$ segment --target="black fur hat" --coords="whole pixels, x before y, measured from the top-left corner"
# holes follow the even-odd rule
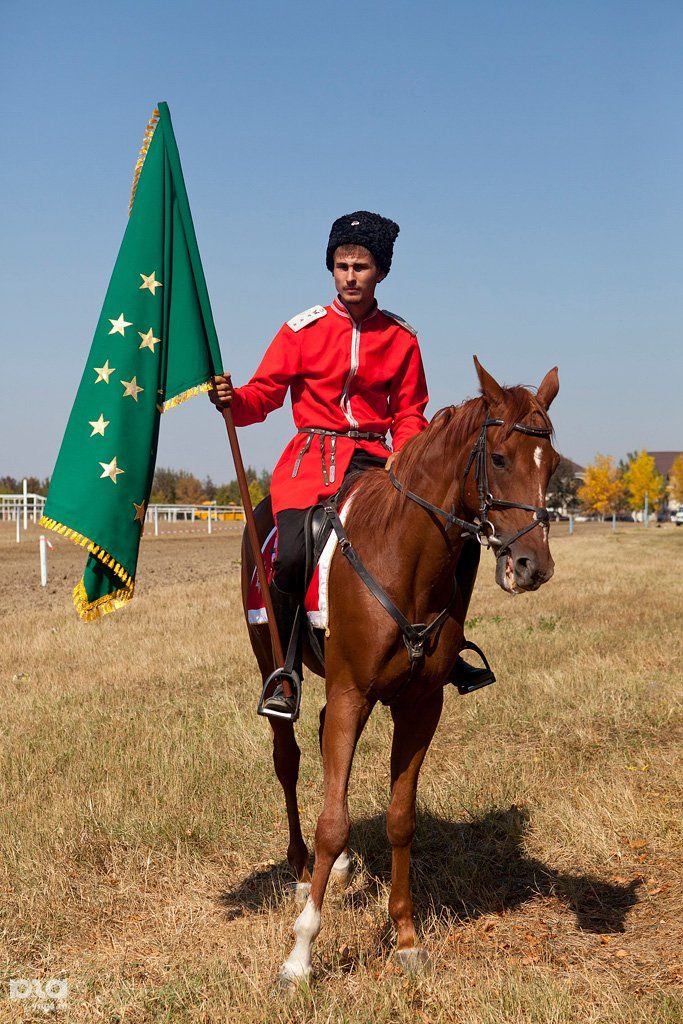
[[[391,266],[394,243],[400,231],[399,225],[389,219],[368,211],[359,211],[339,218],[332,225],[326,252],[326,266],[331,273],[334,265],[334,254],[337,248],[344,245],[357,245],[366,248],[373,256],[380,270],[388,274]]]

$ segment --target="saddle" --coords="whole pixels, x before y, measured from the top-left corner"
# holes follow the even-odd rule
[[[307,589],[326,543],[330,536],[333,528],[331,519],[326,515],[323,504],[318,504],[311,507],[307,513],[304,526],[305,540],[305,589]],[[362,473],[362,469],[348,474],[339,490],[330,499],[338,508]]]

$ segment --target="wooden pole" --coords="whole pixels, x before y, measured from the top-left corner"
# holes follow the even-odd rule
[[[276,668],[284,667],[284,655],[278,631],[259,540],[247,481],[235,426],[230,407],[221,410],[225,422],[244,510],[248,537],[251,547],[264,604],[267,614],[274,659]],[[293,696],[289,680],[282,678],[282,686],[285,697]]]

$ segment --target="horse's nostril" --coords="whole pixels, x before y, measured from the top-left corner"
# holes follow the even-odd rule
[[[515,568],[519,573],[526,574],[530,570],[530,566],[531,560],[527,557],[520,557],[516,559]]]

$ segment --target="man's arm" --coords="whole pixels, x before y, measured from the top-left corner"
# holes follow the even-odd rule
[[[399,370],[394,378],[389,399],[389,404],[392,420],[390,427],[394,452],[398,451],[409,438],[423,430],[429,424],[423,413],[428,401],[428,393],[421,355],[417,339],[411,336],[410,342]]]
[[[270,412],[283,405],[289,386],[300,371],[300,342],[295,332],[285,323],[272,341],[254,375],[246,385],[234,389],[229,373],[214,378],[214,390],[209,393],[209,398],[219,410],[228,406],[232,409],[235,426],[244,426],[263,421]]]

